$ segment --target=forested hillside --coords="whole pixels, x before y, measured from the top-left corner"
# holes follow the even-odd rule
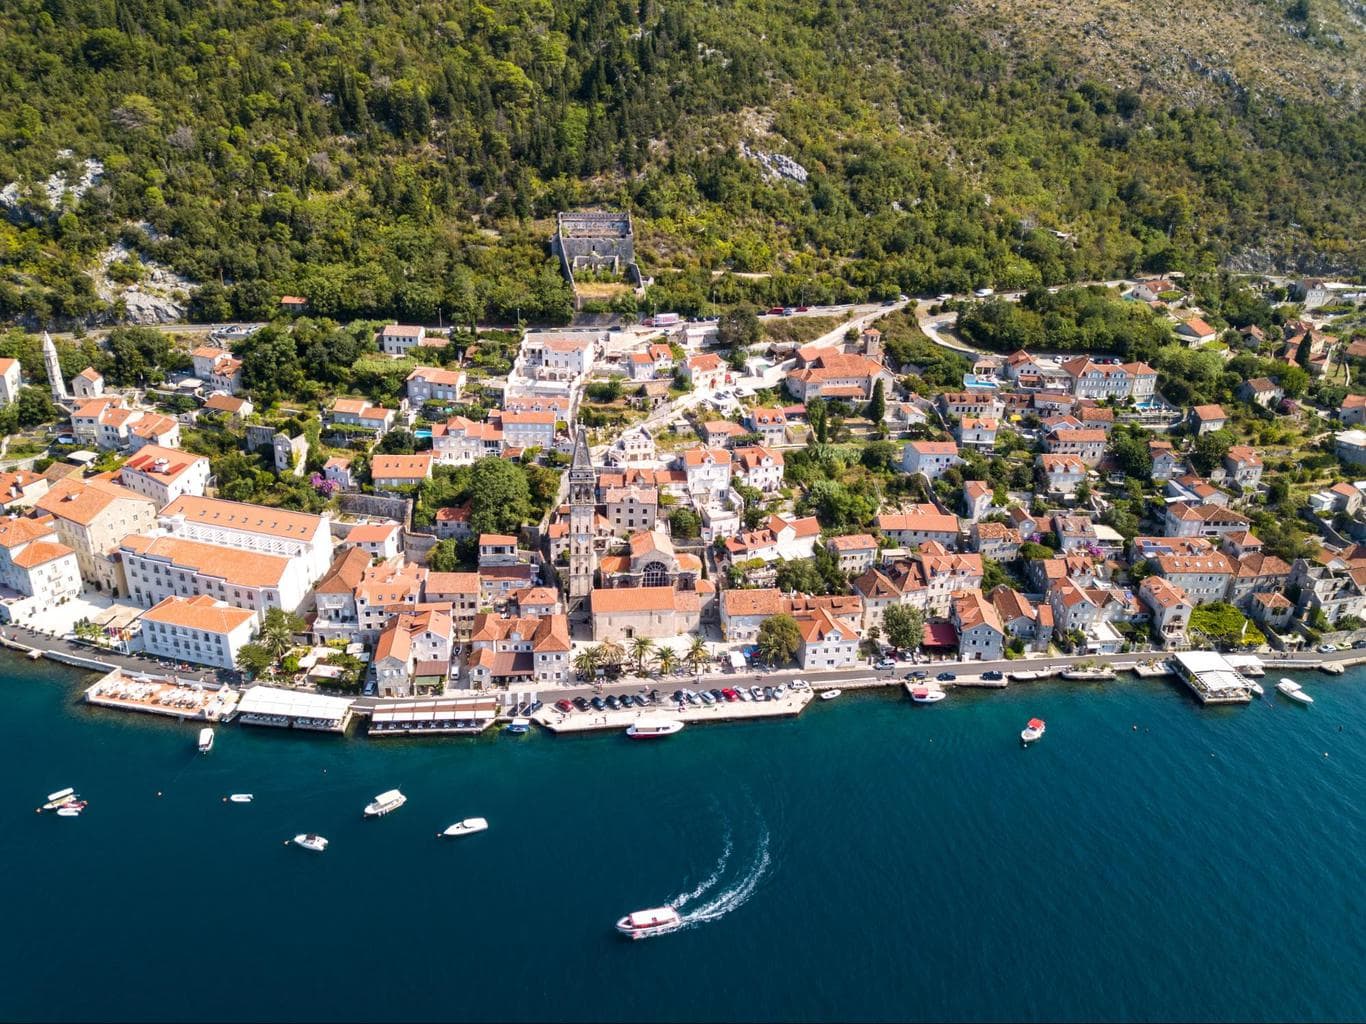
[[[135,281],[150,260],[200,285],[190,309],[200,319],[268,317],[282,293],[305,294],[317,314],[429,321],[484,317],[564,320],[572,302],[545,245],[556,209],[596,204],[628,206],[636,215],[640,261],[658,281],[654,302],[688,311],[741,299],[796,301],[1066,281],[1134,270],[1206,269],[1221,263],[1361,272],[1366,248],[1366,121],[1356,84],[1364,56],[1352,32],[1308,33],[1326,0],[1284,14],[1257,4],[1257,25],[1287,20],[1287,31],[1258,35],[1265,81],[1202,76],[1202,90],[1124,64],[1152,40],[1117,41],[1079,61],[1076,39],[1010,32],[1011,4],[991,16],[937,0],[692,0],[313,3],[309,0],[11,0],[0,7],[0,164],[7,219],[0,222],[0,318],[50,324],[107,313],[87,271],[119,240],[135,253],[110,272]],[[50,203],[44,185],[55,172],[75,183],[88,157],[104,168],[84,197]],[[1208,0],[1183,6],[1180,17],[1197,23],[1205,6],[1233,24],[1252,0]],[[768,174],[753,152],[789,155],[810,173],[804,183]],[[1333,62],[1353,71],[1330,89]],[[1292,88],[1309,68],[1319,89]]]

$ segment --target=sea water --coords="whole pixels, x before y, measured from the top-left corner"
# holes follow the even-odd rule
[[[197,726],[83,706],[77,698],[91,677],[7,657],[0,664],[0,837],[7,887],[0,1017],[32,1019],[513,1019],[517,1020],[1240,1019],[1366,1018],[1366,871],[1366,672],[1298,676],[1316,700],[1306,709],[1269,693],[1248,707],[1202,709],[1171,682],[1033,683],[918,706],[888,692],[815,703],[797,720],[694,727],[654,744],[616,735],[370,740],[222,726],[211,754],[196,753]],[[671,901],[687,924],[672,935],[631,943],[612,930],[620,915]],[[33,813],[46,793],[71,785],[91,804],[76,820]],[[410,798],[382,820],[362,820],[364,804],[393,786]],[[489,831],[456,841],[435,838],[450,823],[474,815],[489,819]],[[332,841],[321,856],[283,843],[310,830]],[[1047,720],[1046,737],[1025,750],[1017,734],[1030,716]],[[251,805],[224,803],[231,792],[253,792]]]

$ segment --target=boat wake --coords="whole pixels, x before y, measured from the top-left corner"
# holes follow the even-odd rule
[[[707,898],[693,909],[681,914],[681,927],[689,927],[718,920],[746,903],[756,890],[771,862],[769,849],[770,837],[768,830],[761,824],[761,833],[755,855],[743,877]],[[708,880],[693,899],[705,896],[716,883]],[[721,875],[725,858],[713,877]],[[674,907],[681,910],[683,905],[675,902]],[[726,847],[728,855],[730,848],[729,839]]]
[[[711,874],[697,885],[693,890],[678,895],[667,901],[668,905],[680,911],[688,904],[709,892],[721,879],[733,850],[733,844],[731,832],[728,827],[723,840],[723,850]]]

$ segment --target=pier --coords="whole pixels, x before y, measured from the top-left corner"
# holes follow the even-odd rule
[[[1193,651],[1176,653],[1171,660],[1176,674],[1203,704],[1248,703],[1252,700],[1252,692],[1246,680],[1228,660],[1216,652]]]
[[[238,702],[238,693],[227,686],[216,687],[174,679],[160,678],[147,675],[128,675],[119,669],[115,669],[86,690],[84,696],[85,702],[98,706],[154,714],[185,720],[200,720],[214,722],[230,717]]]
[[[324,732],[344,733],[351,720],[353,701],[349,698],[327,696],[315,693],[254,685],[241,696],[233,720],[246,724]]]
[[[446,697],[395,701],[376,706],[371,713],[367,735],[378,737],[441,734],[478,734],[488,729],[499,715],[500,704],[493,697],[461,698]]]
[[[661,718],[681,721],[688,725],[740,720],[748,720],[798,716],[815,696],[810,689],[787,693],[780,699],[758,702],[725,702],[700,706],[685,704],[682,708],[670,703],[641,708],[576,711],[565,713],[549,705],[541,708],[532,716],[533,720],[554,734],[622,730],[641,718]]]

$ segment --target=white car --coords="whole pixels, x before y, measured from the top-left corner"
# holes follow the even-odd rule
[[[941,303],[947,302],[953,300],[953,295],[949,293],[941,293],[936,298],[936,302]]]
[[[974,291],[974,296],[981,298],[989,297],[994,294],[994,289],[987,287],[979,288]]]

